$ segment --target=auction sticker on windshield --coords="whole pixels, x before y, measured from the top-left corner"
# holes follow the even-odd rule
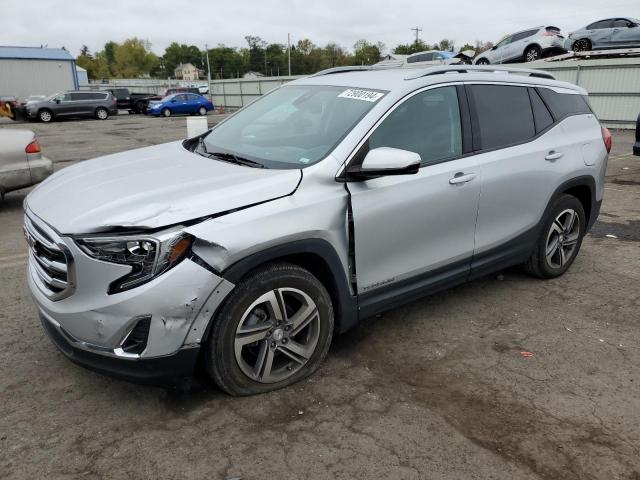
[[[385,94],[378,92],[359,89],[348,89],[337,96],[343,98],[348,98],[352,99],[365,101],[370,102],[375,102]]]

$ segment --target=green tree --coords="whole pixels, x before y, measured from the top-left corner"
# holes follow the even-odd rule
[[[102,54],[99,53],[93,56],[86,45],[83,45],[79,55],[76,59],[76,64],[81,67],[87,70],[87,76],[91,79],[100,79],[110,77],[110,72],[108,66],[104,59]]]
[[[164,76],[173,76],[175,68],[182,63],[190,63],[199,68],[206,69],[206,61],[203,61],[204,57],[204,53],[196,46],[192,45],[180,44],[173,42],[166,48],[162,58]]]
[[[454,40],[446,39],[442,39],[438,44],[434,44],[434,50],[448,51],[453,52],[455,49]]]
[[[393,51],[394,53],[399,54],[409,55],[415,53],[426,51],[431,49],[430,46],[425,43],[421,40],[416,41],[411,44],[401,44],[396,47]]]
[[[114,76],[122,78],[134,78],[148,74],[158,65],[158,57],[150,51],[151,46],[149,42],[134,37],[126,40],[121,44],[116,44],[114,51],[114,62],[110,69]]]
[[[369,65],[379,62],[385,45],[379,42],[375,44],[370,43],[366,40],[363,39],[358,41],[354,44],[354,63],[357,65]]]

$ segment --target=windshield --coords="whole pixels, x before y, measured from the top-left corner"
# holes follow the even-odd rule
[[[325,157],[366,113],[383,97],[385,92],[332,86],[293,85],[280,88],[258,100],[211,131],[204,139],[204,146],[207,153],[228,153],[257,162],[268,168],[300,168],[317,162]]]

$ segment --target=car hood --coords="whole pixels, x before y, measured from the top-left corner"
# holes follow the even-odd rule
[[[63,234],[94,233],[126,228],[152,229],[218,214],[271,200],[291,194],[296,190],[302,175],[301,169],[283,170],[251,168],[204,157],[186,150],[179,141],[83,161],[66,168],[51,176],[28,195],[26,205],[31,212]]]

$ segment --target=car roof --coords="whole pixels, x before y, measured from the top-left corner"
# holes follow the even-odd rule
[[[287,85],[320,85],[377,90],[395,92],[401,95],[422,87],[441,83],[460,82],[492,82],[532,84],[573,90],[585,95],[587,94],[585,90],[575,85],[550,78],[539,78],[531,75],[550,75],[542,70],[519,69],[500,66],[490,66],[486,67],[472,66],[437,66],[424,68],[375,68],[351,67],[355,70],[340,71],[339,69],[332,69],[288,83]]]

